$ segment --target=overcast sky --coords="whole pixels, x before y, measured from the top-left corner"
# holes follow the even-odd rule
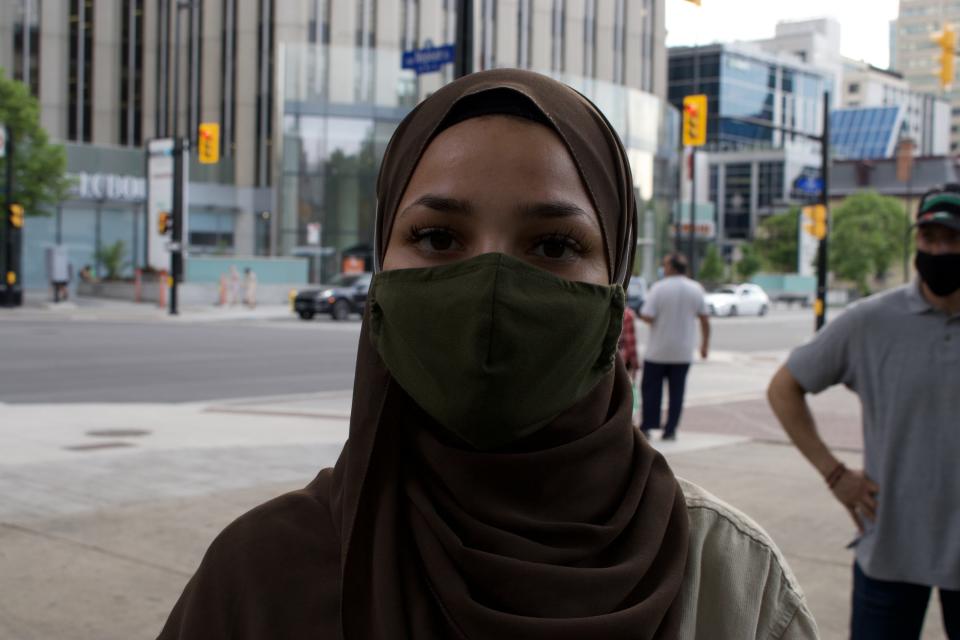
[[[701,8],[685,0],[667,0],[666,25],[668,31],[667,46],[704,44],[773,37],[776,23],[785,20],[798,20],[828,16],[839,20],[841,27],[841,48],[843,55],[886,68],[889,61],[889,22],[897,17],[899,0],[703,0]]]

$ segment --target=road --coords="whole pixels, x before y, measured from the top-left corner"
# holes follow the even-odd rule
[[[0,402],[15,403],[120,402],[186,402],[349,389],[352,385],[359,328],[358,319],[337,323],[324,319],[307,323],[296,319],[203,323],[86,321],[66,318],[53,318],[28,322],[0,321]],[[715,318],[713,350],[740,352],[786,350],[804,341],[811,333],[812,318],[808,312],[776,311],[763,318]],[[646,340],[646,328],[641,326],[639,341]]]

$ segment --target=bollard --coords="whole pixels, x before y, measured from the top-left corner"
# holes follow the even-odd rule
[[[166,270],[162,270],[159,275],[158,282],[159,291],[158,292],[158,306],[162,309],[167,307],[167,274]]]
[[[227,284],[225,275],[221,275],[220,279],[219,290],[219,306],[226,306],[227,302]]]
[[[296,289],[291,289],[288,295],[288,299],[290,307],[291,312],[295,310],[295,299],[298,293]]]

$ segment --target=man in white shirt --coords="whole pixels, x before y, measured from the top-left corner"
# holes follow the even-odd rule
[[[649,437],[650,430],[660,428],[663,383],[665,378],[669,385],[669,402],[667,423],[663,426],[663,440],[674,440],[682,409],[686,378],[693,358],[696,335],[696,322],[699,318],[701,333],[700,355],[705,360],[708,356],[710,333],[710,327],[704,290],[700,284],[687,277],[687,262],[683,254],[675,253],[665,257],[663,263],[665,277],[654,285],[648,295],[641,310],[641,319],[651,326],[643,367],[641,390],[643,404],[641,430]]]

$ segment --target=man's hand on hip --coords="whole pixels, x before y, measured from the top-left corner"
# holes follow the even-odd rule
[[[853,519],[861,534],[864,528],[861,517],[868,518],[871,522],[876,520],[877,498],[879,491],[879,486],[874,482],[862,471],[846,469],[843,474],[831,490],[836,498],[847,510]]]

